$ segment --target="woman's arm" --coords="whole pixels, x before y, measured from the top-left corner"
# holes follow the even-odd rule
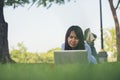
[[[91,48],[90,47],[85,40],[85,48],[88,52],[88,59],[89,63],[92,63],[97,64],[97,60],[96,59],[92,54]]]

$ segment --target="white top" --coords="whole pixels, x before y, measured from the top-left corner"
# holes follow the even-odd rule
[[[90,47],[86,41],[85,42],[85,48],[88,52],[88,59],[89,63],[92,63],[97,64],[97,60],[96,59],[92,54],[91,48]],[[64,50],[65,44],[63,43],[61,47],[62,50]]]

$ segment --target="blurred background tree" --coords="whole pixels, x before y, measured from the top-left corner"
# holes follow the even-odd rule
[[[120,61],[120,28],[119,21],[117,16],[117,12],[120,2],[120,0],[108,0],[109,2],[109,3],[113,17],[115,25],[116,38],[116,42],[117,52],[117,61]],[[115,3],[116,3],[116,4],[115,5]]]
[[[24,8],[24,5],[29,4],[31,4],[31,6],[35,4],[35,5],[39,6],[38,7],[42,5],[44,7],[48,8],[53,4],[65,4],[63,3],[68,2],[72,0],[0,0],[0,62],[4,63],[9,62],[15,63],[15,61],[11,59],[10,55],[9,54],[9,50],[8,43],[9,45],[8,40],[8,23],[5,21],[4,16],[4,9],[3,11],[5,5],[6,6],[13,6],[13,8],[15,8],[19,6],[23,6]]]
[[[16,48],[13,47],[10,52],[11,57],[15,62],[20,63],[54,63],[54,57],[53,53],[54,55],[54,50],[60,50],[60,48],[55,48],[50,50],[46,52],[36,53],[38,52],[28,52],[27,49],[23,43],[18,43]]]
[[[117,53],[116,44],[116,38],[115,33],[116,35],[115,30],[115,28],[113,27],[109,29],[105,29],[104,32],[104,40],[105,44],[104,42],[105,47],[105,51],[106,49],[108,53],[108,61],[112,62],[110,61],[116,61],[117,57]]]

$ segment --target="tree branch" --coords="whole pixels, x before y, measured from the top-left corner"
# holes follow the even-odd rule
[[[120,3],[120,0],[119,0],[115,9],[117,10],[118,7]]]

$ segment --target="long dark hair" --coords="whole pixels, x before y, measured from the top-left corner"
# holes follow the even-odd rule
[[[74,25],[70,27],[67,31],[65,37],[65,49],[63,50],[72,50],[72,49],[69,45],[68,42],[68,38],[72,30],[73,31],[74,31],[79,40],[79,41],[78,45],[73,49],[75,50],[84,50],[85,49],[84,40],[83,32],[81,28],[78,26]]]

